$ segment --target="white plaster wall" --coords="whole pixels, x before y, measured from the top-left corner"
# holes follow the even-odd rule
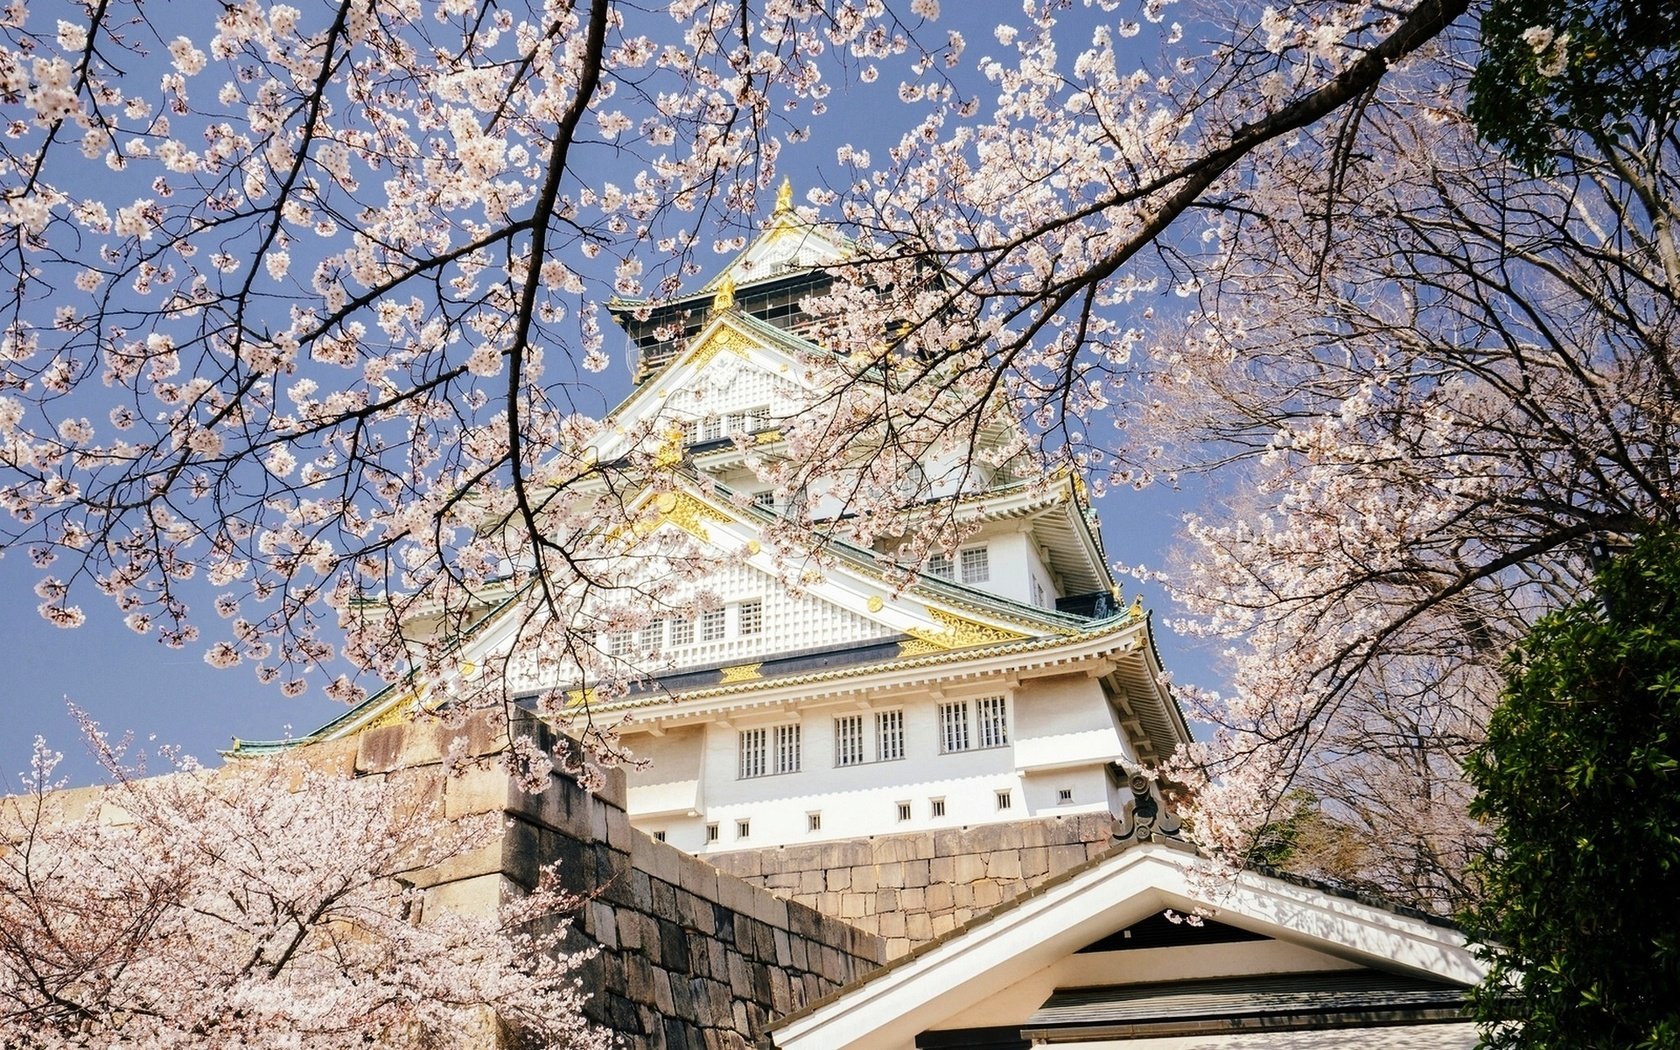
[[[1104,764],[1119,747],[1107,725],[1100,685],[1088,678],[1071,676],[1027,685],[1010,700],[1010,746],[941,754],[937,699],[928,696],[878,701],[871,707],[855,701],[809,704],[798,713],[801,730],[801,771],[739,779],[739,735],[742,730],[794,721],[785,713],[740,714],[725,723],[670,736],[660,748],[687,748],[687,756],[665,760],[699,785],[700,819],[692,830],[680,818],[640,819],[639,802],[651,806],[665,797],[653,788],[671,774],[649,771],[630,794],[631,815],[645,831],[666,828],[669,842],[687,850],[727,850],[1026,819],[1033,816],[1112,811]],[[1039,739],[1066,750],[1078,742],[1090,760],[1028,777],[1020,770],[1018,743],[1047,729],[1059,731]],[[844,766],[835,765],[835,718],[856,713],[864,717],[866,762]],[[875,713],[893,708],[904,711],[905,759],[876,760]],[[703,830],[707,822],[718,824],[718,840],[708,843]],[[1075,792],[1072,802],[1061,803],[1058,792],[1066,786]],[[933,817],[932,800],[944,799],[945,814]],[[910,820],[899,820],[899,802],[910,803]],[[998,808],[999,791],[1010,793],[1009,808]],[[738,836],[738,821],[749,821],[749,836]],[[820,813],[820,828],[811,831],[808,816]]]

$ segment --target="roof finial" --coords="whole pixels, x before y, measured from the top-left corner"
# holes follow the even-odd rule
[[[793,189],[789,178],[785,176],[778,190],[776,199],[775,214],[787,213],[793,211]]]
[[[717,313],[731,309],[735,304],[735,282],[732,274],[725,274],[718,284],[712,304],[712,312]]]

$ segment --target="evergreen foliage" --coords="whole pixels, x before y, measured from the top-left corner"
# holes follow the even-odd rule
[[[1487,894],[1468,922],[1493,967],[1475,999],[1486,1046],[1498,1048],[1639,1048],[1680,1046],[1680,621],[1680,536],[1671,532],[1648,536],[1600,573],[1598,600],[1584,600],[1542,619],[1510,659],[1508,683],[1484,744],[1473,755],[1467,772],[1479,793],[1471,812],[1497,825],[1495,845],[1482,864]]]
[[[1483,52],[1471,84],[1469,111],[1481,134],[1532,173],[1555,169],[1559,134],[1585,133],[1589,138],[1633,132],[1637,141],[1648,127],[1657,138],[1672,125],[1680,102],[1680,6],[1669,0],[1492,0],[1481,22]]]

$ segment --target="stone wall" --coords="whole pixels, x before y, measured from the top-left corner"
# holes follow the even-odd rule
[[[707,859],[720,870],[769,889],[773,893],[883,937],[889,957],[897,957],[1056,874],[1096,856],[1111,846],[1113,821],[1106,813],[1069,815],[1035,820],[708,855]]]
[[[557,772],[542,796],[523,793],[492,757],[507,742],[505,733],[480,720],[457,730],[427,722],[370,730],[351,740],[308,748],[309,760],[366,776],[396,777],[412,783],[416,801],[441,793],[446,817],[502,811],[510,824],[500,842],[417,878],[425,890],[424,908],[489,909],[507,893],[533,884],[540,866],[559,859],[565,885],[592,896],[573,926],[577,944],[601,949],[582,974],[592,996],[586,1013],[627,1037],[627,1046],[690,1050],[749,1046],[771,1016],[790,1012],[877,966],[886,956],[883,939],[740,879],[632,829],[626,813],[623,774],[609,769],[605,786],[593,794]],[[464,768],[444,774],[443,754],[457,737],[463,740]],[[533,733],[546,748],[556,743],[545,726],[528,723],[518,730]]]

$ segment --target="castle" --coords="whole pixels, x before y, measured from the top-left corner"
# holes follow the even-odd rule
[[[645,1046],[960,1047],[1092,1046],[1131,1041],[1147,1047],[1473,1045],[1462,992],[1480,974],[1458,933],[1422,917],[1256,872],[1222,874],[1169,834],[1176,826],[1144,771],[1190,741],[1190,730],[1165,686],[1148,614],[1115,585],[1083,483],[1072,473],[1033,477],[975,446],[953,461],[920,463],[917,490],[953,522],[961,541],[910,566],[884,565],[885,551],[851,541],[845,501],[830,493],[797,493],[810,520],[824,523],[822,570],[790,578],[768,531],[785,523],[790,495],[762,482],[752,463],[783,451],[780,426],[809,396],[812,319],[800,305],[826,289],[852,248],[835,230],[798,213],[785,187],[760,235],[704,286],[673,303],[613,302],[630,344],[637,383],[596,454],[603,462],[649,442],[669,476],[643,510],[647,533],[675,529],[716,556],[707,605],[594,637],[604,656],[653,671],[633,690],[593,700],[599,715],[631,714],[622,741],[647,762],[592,801],[561,783],[565,813],[606,811],[571,822],[570,846],[607,889],[580,926],[604,953],[600,1017]],[[440,701],[412,682],[385,690],[298,742],[238,742],[237,756],[306,744],[343,756],[355,773],[388,772],[433,762],[442,747],[410,714]],[[578,667],[514,660],[505,686],[515,697],[580,686]],[[505,639],[517,613],[488,607],[460,648],[465,667]],[[563,830],[548,806],[508,800],[506,809],[548,834]],[[487,877],[511,878],[525,846]]]

